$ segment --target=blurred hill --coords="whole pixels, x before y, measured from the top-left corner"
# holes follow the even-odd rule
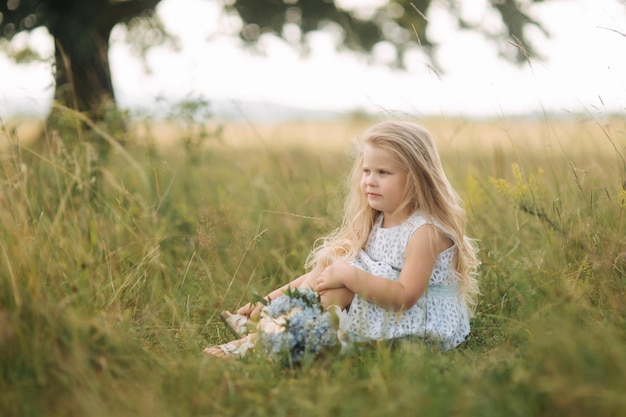
[[[293,120],[314,120],[334,118],[354,113],[356,111],[342,111],[305,108],[267,101],[245,101],[230,99],[209,100],[209,110],[212,117],[219,120],[240,121],[255,121],[278,122]],[[50,104],[21,98],[23,99],[6,99],[0,101],[0,118],[6,121],[17,118],[36,119],[45,118]],[[158,100],[154,103],[140,103],[129,108],[131,114],[137,114],[154,118],[162,118],[169,114],[177,103],[168,101],[160,102]]]
[[[210,101],[210,109],[214,118],[225,120],[249,120],[256,121],[277,122],[293,120],[309,120],[330,119],[343,116],[350,112],[341,112],[329,110],[315,109],[296,107],[278,103],[259,101],[214,100]]]

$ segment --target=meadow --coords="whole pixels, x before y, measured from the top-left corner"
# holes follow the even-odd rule
[[[626,118],[590,114],[560,118],[472,120],[456,119],[418,119],[436,138],[447,174],[466,203],[469,235],[480,242],[481,293],[468,342],[454,351],[440,352],[416,342],[374,346],[341,356],[327,357],[294,369],[280,367],[257,353],[241,360],[219,360],[201,355],[203,347],[230,339],[218,316],[220,311],[233,308],[303,273],[303,263],[315,240],[339,225],[352,139],[375,121],[365,118],[267,125],[259,123],[145,123],[121,133],[102,127],[95,137],[112,145],[106,157],[84,139],[85,130],[71,121],[65,129],[44,132],[43,147],[24,142],[19,129],[3,124],[0,151],[0,415],[5,416],[338,416],[626,416],[626,177]]]

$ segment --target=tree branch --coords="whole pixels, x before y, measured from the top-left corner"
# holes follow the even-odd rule
[[[112,4],[108,11],[108,20],[116,23],[113,24],[121,23],[125,23],[147,11],[153,11],[161,0],[128,0],[126,1],[116,2]]]

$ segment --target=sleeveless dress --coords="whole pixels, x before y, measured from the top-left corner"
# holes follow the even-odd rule
[[[456,347],[466,339],[470,331],[468,309],[460,294],[452,263],[458,246],[454,244],[437,256],[427,289],[414,306],[406,310],[398,312],[387,310],[368,301],[355,294],[348,312],[342,315],[340,329],[351,341],[362,342],[415,336],[437,344],[444,350]],[[355,258],[347,263],[374,275],[397,281],[406,256],[406,247],[411,236],[419,228],[427,224],[433,224],[445,233],[444,229],[428,220],[417,211],[400,225],[389,228],[382,228],[383,214],[377,219],[364,247]]]

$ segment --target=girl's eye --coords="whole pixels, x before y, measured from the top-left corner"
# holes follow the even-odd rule
[[[380,170],[379,173],[380,175],[384,175],[388,174],[388,172],[384,170]]]
[[[368,169],[363,169],[363,173],[365,174],[369,174],[370,172],[370,170]]]

